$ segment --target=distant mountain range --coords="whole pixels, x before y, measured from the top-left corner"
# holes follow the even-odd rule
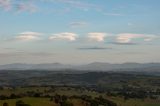
[[[116,70],[133,69],[156,69],[160,70],[160,63],[131,63],[115,64],[105,63],[96,62],[92,63],[84,65],[68,65],[57,63],[40,64],[26,64],[18,63],[12,64],[0,65],[0,70],[80,70],[97,71],[105,71]]]

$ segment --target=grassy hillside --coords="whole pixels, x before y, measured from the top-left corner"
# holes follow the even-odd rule
[[[14,106],[18,100],[22,100],[26,104],[32,106],[100,106],[98,105],[107,106],[160,106],[160,79],[159,75],[150,74],[152,75],[134,72],[75,72],[54,72],[48,71],[44,73],[44,71],[29,71],[31,72],[25,71],[1,71],[0,78],[0,106],[2,106],[5,102],[9,104],[9,106]]]
[[[124,98],[119,96],[109,96],[103,93],[95,92],[96,91],[92,91],[86,90],[88,89],[82,90],[77,88],[65,87],[55,87],[53,91],[52,88],[48,87],[30,87],[20,88],[21,87],[14,89],[15,90],[8,88],[3,89],[5,90],[0,90],[0,94],[6,95],[10,95],[14,93],[17,94],[22,94],[28,91],[43,92],[44,94],[42,95],[47,95],[48,93],[51,97],[57,94],[62,95],[67,95],[68,97],[77,96],[87,95],[92,97],[93,98],[100,96],[104,96],[103,97],[116,103],[117,105],[118,106],[160,106],[160,99],[148,99],[150,98],[142,99],[132,99],[124,100]],[[23,98],[12,99],[0,100],[0,106],[5,102],[9,104],[9,106],[15,106],[16,101],[21,100],[28,104],[30,104],[32,106],[59,106],[53,100],[52,102],[50,97],[21,97]],[[71,102],[75,105],[73,106],[85,106],[84,101],[82,99],[78,98],[70,98],[67,100]]]

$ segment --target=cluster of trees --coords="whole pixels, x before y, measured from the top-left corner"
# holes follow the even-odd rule
[[[67,96],[63,95],[62,96],[57,94],[53,97],[51,97],[50,101],[54,101],[55,103],[60,105],[61,106],[73,106],[73,103],[69,101]]]
[[[160,89],[154,90],[147,89],[141,88],[130,88],[126,87],[126,89],[124,86],[124,88],[113,90],[107,92],[106,94],[109,96],[116,96],[114,97],[119,96],[125,97],[123,98],[126,100],[127,100],[131,98],[134,99],[132,98],[137,99],[143,99],[147,98],[154,99],[158,99],[159,95],[160,95],[159,90]]]
[[[20,100],[16,102],[16,106],[30,106],[30,105],[25,103],[21,100]]]
[[[13,99],[22,98],[27,96],[30,97],[41,97],[41,95],[42,93],[37,92],[34,92],[30,93],[16,94],[12,93],[12,94],[8,96],[6,95],[0,95],[0,100]]]
[[[25,103],[21,100],[17,100],[19,101],[16,101],[15,106],[32,106],[30,105]],[[10,105],[6,102],[2,104],[4,105],[2,106],[8,106]]]
[[[80,98],[85,101],[89,103],[89,106],[100,106],[98,105],[107,106],[117,106],[117,104],[112,101],[109,100],[104,98],[101,96],[93,98],[90,96],[84,95],[83,94]]]
[[[49,96],[43,96],[44,93],[37,91],[28,91],[25,93],[21,93],[17,94],[13,93],[8,96],[9,95],[0,95],[0,100],[13,99],[21,98],[26,97],[51,97]]]
[[[0,95],[0,100],[13,99],[21,98],[23,96],[21,95],[17,95],[12,93],[10,96],[4,95]]]
[[[90,96],[85,95],[79,96],[74,96],[68,97],[64,95],[60,96],[62,95],[58,95],[56,94],[53,98],[52,96],[50,100],[55,102],[55,103],[60,105],[61,106],[73,106],[73,103],[68,100],[71,99],[81,99],[83,101],[83,105],[86,106],[101,106],[99,105],[106,106],[117,106],[117,104],[112,101],[109,100],[102,97],[102,96],[94,98],[93,98]]]

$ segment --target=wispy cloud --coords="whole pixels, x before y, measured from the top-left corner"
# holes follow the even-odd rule
[[[24,56],[38,56],[36,57],[41,56],[52,56],[56,54],[54,53],[40,52],[20,52],[16,51],[18,52],[10,52],[4,53],[0,53],[0,57],[4,57],[2,56],[7,57],[12,57],[19,56],[17,57]]]
[[[118,45],[138,45],[138,43],[129,42],[127,43],[122,43],[118,42],[114,41],[116,42],[112,41],[114,42],[110,42],[111,44]]]
[[[8,10],[11,9],[11,0],[0,0],[0,7],[4,9],[4,10]]]
[[[123,16],[125,15],[120,13],[114,12],[113,11],[111,12],[106,11],[101,8],[100,8],[96,10],[98,11],[98,12],[106,16]]]
[[[41,33],[37,32],[23,32],[21,33],[17,36],[14,38],[17,40],[27,41],[34,40],[38,40],[40,35],[43,35]]]
[[[54,35],[48,38],[51,40],[61,40],[74,41],[77,39],[78,35],[74,33],[66,32],[63,33],[53,34]]]
[[[71,28],[75,28],[84,27],[88,25],[88,23],[86,22],[71,22],[70,24]]]
[[[82,9],[86,11],[86,10],[91,9],[95,9],[100,8],[98,6],[90,3],[79,1],[81,0],[46,0],[48,1],[57,2],[66,4],[71,6],[72,7]]]
[[[50,9],[48,10],[55,10],[54,6],[56,3],[56,5],[60,5],[59,9],[58,7],[57,9],[56,7],[57,11],[61,11],[61,13],[63,13],[61,7],[62,4],[64,8],[65,7],[67,7],[67,9],[65,8],[64,11],[65,12],[69,10],[69,11],[72,10],[78,9],[83,11],[94,10],[96,11],[97,10],[102,7],[100,6],[98,6],[94,4],[86,2],[87,1],[75,0],[0,0],[0,7],[1,7],[6,10],[10,10],[11,9],[15,11],[26,12],[33,12],[37,11],[37,8],[40,8],[42,10],[44,9],[45,10],[43,6],[39,5],[41,3],[46,4],[44,3],[48,4],[49,3],[54,5],[48,8]]]
[[[100,47],[81,47],[76,49],[83,50],[104,50],[111,49],[113,48]]]
[[[128,26],[133,26],[135,24],[128,22],[130,23],[127,23]]]
[[[19,0],[20,1],[12,0],[0,0],[0,7],[4,9],[5,10],[13,10],[19,12],[27,11],[28,12],[35,12],[37,10],[37,6],[32,2],[32,0],[23,1]]]
[[[90,33],[88,33],[88,39],[91,41],[95,41],[100,42],[104,41],[105,37],[106,37],[106,33],[94,32]]]
[[[103,13],[104,15],[109,16],[124,16],[122,14],[116,13]]]
[[[17,11],[20,12],[26,11],[31,12],[36,12],[37,10],[37,6],[30,2],[26,2],[28,3],[21,3],[17,4]]]

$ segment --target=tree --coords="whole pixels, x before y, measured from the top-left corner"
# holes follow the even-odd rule
[[[16,102],[16,106],[31,106],[29,104],[25,104],[22,100],[20,100]]]
[[[60,103],[61,101],[61,96],[57,94],[54,96],[54,100],[56,104]]]
[[[73,106],[73,103],[72,103],[68,101],[62,101],[61,103],[60,101],[60,106]]]
[[[64,95],[62,96],[61,97],[62,101],[66,101],[68,98],[68,97]]]
[[[40,97],[41,96],[40,93],[36,93],[35,92],[34,97]]]
[[[50,101],[53,101],[53,97],[52,98],[51,96]]]
[[[4,102],[6,103],[3,103],[3,106],[9,106],[8,103]]]

